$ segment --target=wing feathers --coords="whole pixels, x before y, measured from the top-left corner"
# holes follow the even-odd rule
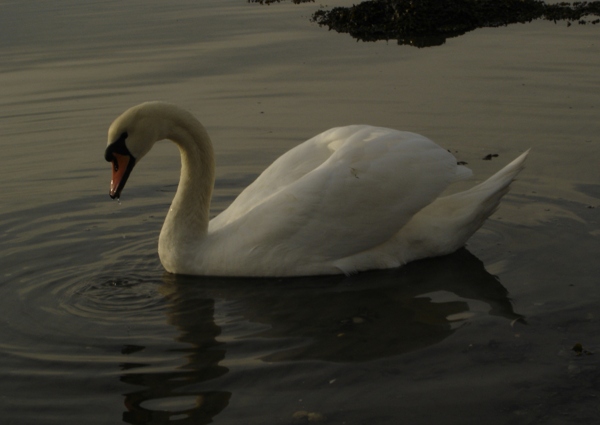
[[[281,254],[314,261],[336,259],[371,248],[384,242],[393,235],[421,209],[433,201],[458,176],[465,176],[467,172],[461,169],[457,171],[456,159],[448,152],[428,139],[417,134],[369,126],[352,126],[332,129],[313,138],[286,153],[276,161],[243,192],[229,208],[211,222],[211,232],[233,226],[239,229],[237,242],[255,251],[262,247],[277,247]],[[247,230],[259,228],[260,232]]]

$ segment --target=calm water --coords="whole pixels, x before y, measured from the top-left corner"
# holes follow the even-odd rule
[[[423,49],[384,43],[360,43],[307,22],[317,6],[284,4],[262,7],[239,0],[91,2],[4,1],[0,22],[0,101],[3,196],[0,201],[0,409],[3,424],[239,424],[329,423],[333,424],[462,423],[591,423],[600,413],[599,213],[600,209],[600,27],[556,25],[544,22],[475,31],[437,48]],[[475,182],[486,177],[531,146],[529,163],[499,211],[470,241],[467,249],[447,257],[415,263],[399,270],[344,277],[282,280],[244,280],[176,277],[163,272],[156,253],[158,232],[176,187],[179,163],[177,149],[164,142],[136,168],[119,204],[108,199],[110,168],[103,159],[107,125],[123,110],[143,100],[171,100],[195,113],[211,133],[217,154],[218,180],[212,209],[216,215],[273,159],[296,144],[329,127],[352,123],[371,123],[424,133],[455,153],[475,171]],[[499,155],[490,162],[480,159],[491,152]],[[582,355],[571,349],[582,343]]]

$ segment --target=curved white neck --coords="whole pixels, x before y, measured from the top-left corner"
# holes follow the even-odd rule
[[[163,264],[167,270],[171,269],[169,265],[184,259],[188,253],[193,252],[191,246],[195,245],[206,235],[209,221],[210,202],[214,183],[215,166],[214,161],[214,155],[211,141],[204,127],[194,118],[190,116],[191,119],[179,119],[170,126],[166,138],[172,141],[179,147],[182,165],[178,188],[164,223],[159,239],[159,255]]]

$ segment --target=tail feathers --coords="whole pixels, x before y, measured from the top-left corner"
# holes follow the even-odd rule
[[[468,191],[462,193],[466,194],[470,192],[490,195],[494,195],[496,192],[508,187],[510,184],[524,167],[524,162],[530,150],[529,149],[514,160],[484,182],[474,187]]]
[[[449,206],[456,210],[463,210],[477,225],[473,232],[477,230],[490,215],[493,214],[498,207],[501,199],[509,190],[509,186],[519,173],[524,167],[524,163],[529,151],[529,149],[488,179],[476,186],[466,191],[457,193],[446,197],[440,198],[440,201],[447,202]]]
[[[498,207],[501,199],[508,192],[510,184],[524,167],[524,163],[529,151],[528,150],[484,182],[466,191],[439,198],[416,214],[406,226],[397,235],[397,239],[403,239],[412,247],[410,256],[402,258],[405,262],[423,258],[448,254],[462,247],[471,236]]]

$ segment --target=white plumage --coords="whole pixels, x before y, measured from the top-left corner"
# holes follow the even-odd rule
[[[440,194],[453,182],[471,176],[470,169],[458,165],[453,155],[430,140],[418,134],[364,125],[355,125],[328,130],[297,146],[280,157],[246,188],[228,208],[209,222],[208,213],[214,178],[214,162],[211,142],[204,128],[191,114],[175,106],[159,102],[149,102],[129,109],[110,126],[106,156],[115,166],[111,196],[118,196],[128,176],[119,165],[122,155],[129,156],[133,165],[159,140],[170,139],[179,146],[182,158],[182,170],[179,186],[159,238],[159,256],[168,272],[199,275],[256,276],[293,276],[344,273],[349,274],[364,270],[396,267],[416,259],[447,254],[461,247],[495,209],[511,182],[522,168],[527,152],[485,182],[468,191],[440,198]]]

